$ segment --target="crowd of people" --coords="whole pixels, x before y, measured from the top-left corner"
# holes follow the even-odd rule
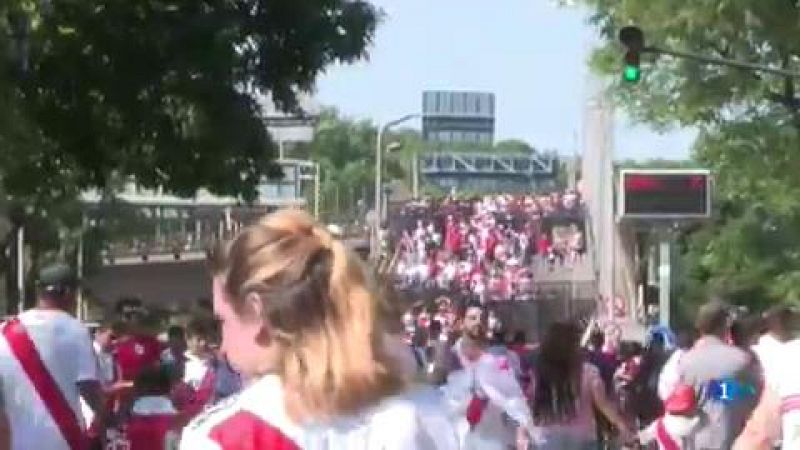
[[[553,322],[538,343],[527,342],[524,330],[510,330],[480,300],[458,305],[445,298],[417,306],[403,316],[405,301],[390,279],[368,273],[365,265],[326,229],[301,211],[283,210],[261,218],[209,253],[209,270],[213,288],[213,320],[200,310],[184,326],[158,324],[137,301],[120,302],[112,320],[100,324],[89,334],[85,325],[73,317],[77,280],[71,268],[57,264],[39,273],[37,306],[4,322],[0,342],[0,450],[170,449],[197,450],[279,449],[382,450],[584,450],[650,444],[662,449],[744,450],[800,447],[800,366],[796,365],[795,312],[787,307],[775,307],[762,316],[732,316],[730,308],[715,300],[697,312],[696,335],[656,327],[643,345],[620,340],[619,330],[569,322]]]
[[[552,267],[576,264],[585,251],[583,204],[580,195],[574,191],[537,196],[533,195],[514,196],[509,194],[469,199],[446,198],[440,202],[427,200],[407,204],[397,210],[391,220],[391,234],[396,254],[396,271],[399,283],[405,286],[420,284],[434,285],[443,289],[472,292],[482,301],[530,300],[534,294],[534,264]]]
[[[482,443],[474,448],[493,448],[486,442],[501,442],[523,448],[550,449],[590,449],[649,448],[663,450],[698,449],[772,450],[800,448],[800,380],[800,367],[790,359],[800,356],[800,340],[794,339],[799,324],[797,310],[780,304],[757,316],[714,300],[698,310],[695,327],[676,331],[658,325],[651,328],[644,343],[621,340],[621,329],[612,323],[602,328],[595,321],[586,326],[568,322],[553,323],[538,344],[531,344],[520,329],[511,334],[491,309],[477,303],[466,307],[461,313],[453,313],[451,301],[443,297],[425,307],[418,304],[403,317],[407,339],[429,383],[442,385],[446,399],[458,398],[459,382],[446,367],[463,367],[464,360],[453,362],[452,351],[460,352],[466,338],[484,342],[482,352],[513,375],[527,403],[533,424],[531,430],[521,429],[516,421],[518,443],[512,444],[510,429],[481,427],[482,437],[467,435]],[[479,380],[486,391],[501,392],[508,381],[495,374]],[[513,400],[488,397],[497,406],[512,404]],[[475,335],[475,319],[483,317],[485,328]]]

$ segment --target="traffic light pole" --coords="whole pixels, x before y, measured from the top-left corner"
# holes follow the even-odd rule
[[[671,291],[671,257],[670,253],[671,247],[671,237],[669,231],[660,233],[659,240],[659,247],[658,251],[659,257],[658,275],[659,285],[659,321],[660,325],[670,327]]]
[[[648,53],[658,55],[665,55],[708,63],[711,64],[725,66],[754,71],[768,73],[785,77],[800,78],[800,72],[796,72],[764,65],[751,63],[728,59],[707,56],[699,54],[684,51],[661,48],[661,47],[650,46],[641,49],[641,53]]]

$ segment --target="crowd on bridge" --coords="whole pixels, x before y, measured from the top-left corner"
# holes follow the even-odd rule
[[[371,276],[364,265],[321,225],[302,212],[283,209],[244,228],[209,254],[209,273],[214,290],[211,311],[198,311],[184,324],[156,322],[140,301],[125,301],[89,335],[85,325],[73,317],[78,280],[69,266],[57,265],[44,268],[37,278],[37,306],[3,322],[0,340],[0,450],[172,449],[191,450],[279,449],[383,450],[562,450],[612,448],[616,445],[656,445],[659,449],[766,450],[781,442],[784,449],[798,449],[800,417],[800,341],[794,340],[796,312],[780,305],[761,315],[745,315],[716,300],[702,307],[696,317],[697,339],[689,329],[676,333],[664,327],[653,328],[644,344],[622,341],[616,328],[601,329],[593,322],[558,321],[549,325],[537,342],[527,340],[534,330],[512,329],[479,300],[460,305],[445,297],[410,308],[391,280]]]
[[[536,265],[551,268],[575,265],[585,252],[583,201],[578,192],[570,190],[542,195],[489,195],[477,198],[457,199],[449,197],[439,201],[425,200],[406,204],[395,211],[390,222],[396,257],[395,269],[401,285],[427,284],[455,291],[470,291],[483,301],[529,300],[534,296],[534,269]]]

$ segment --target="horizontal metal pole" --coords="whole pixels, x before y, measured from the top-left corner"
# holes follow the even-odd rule
[[[707,56],[689,52],[652,46],[642,49],[642,53],[650,53],[658,55],[665,55],[694,60],[711,64],[731,67],[773,74],[785,77],[800,78],[800,72],[796,72],[764,65],[728,59]]]

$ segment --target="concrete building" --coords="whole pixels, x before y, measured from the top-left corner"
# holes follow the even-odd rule
[[[422,123],[423,129],[423,138],[426,142],[446,144],[460,143],[492,145],[494,141],[495,113],[495,97],[493,93],[445,91],[425,91],[423,95],[422,107],[423,115]]]

